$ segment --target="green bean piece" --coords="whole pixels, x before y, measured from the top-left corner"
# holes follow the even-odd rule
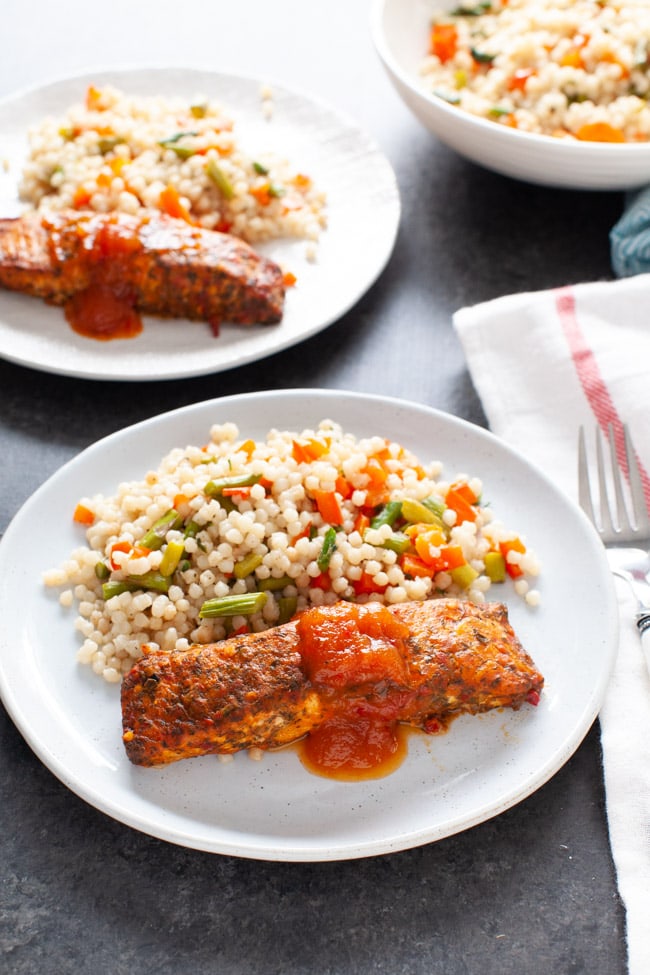
[[[290,597],[282,597],[278,598],[279,614],[278,624],[289,622],[296,612],[297,606],[297,596],[292,596]]]
[[[259,175],[266,175],[269,173],[269,169],[261,163],[257,161],[253,161],[252,165],[255,172]]]
[[[473,47],[470,47],[470,53],[473,60],[477,63],[484,64],[488,64],[494,61],[496,55],[480,51]]]
[[[294,580],[290,577],[286,575],[278,578],[274,577],[258,580],[258,588],[263,591],[269,591],[273,592],[280,591],[288,585],[294,584]]]
[[[433,91],[434,95],[440,98],[444,101],[452,105],[457,105],[461,103],[461,98],[458,94],[454,93],[449,93],[439,89]]]
[[[115,596],[120,595],[124,592],[133,591],[133,587],[126,582],[122,581],[107,581],[102,586],[102,592],[104,600],[107,601]]]
[[[409,537],[403,533],[399,532],[395,532],[384,541],[379,547],[391,550],[401,555],[405,553],[411,546],[411,541]]]
[[[238,615],[251,615],[260,611],[264,606],[268,598],[268,593],[261,591],[241,594],[237,594],[211,599],[204,602],[199,612],[199,618],[217,618],[230,617]]]
[[[183,534],[185,538],[195,538],[201,529],[201,527],[195,520],[190,520],[185,526]]]
[[[160,564],[159,569],[162,576],[171,576],[176,570],[184,552],[184,543],[181,541],[170,541],[167,545]]]
[[[252,553],[238,562],[234,566],[234,574],[237,579],[241,579],[245,578],[253,572],[263,561],[263,558],[260,554]]]
[[[472,582],[477,578],[479,574],[469,563],[450,570],[450,574],[454,582],[462,588],[467,589],[471,586]]]
[[[447,507],[444,501],[434,496],[428,496],[427,498],[423,499],[421,503],[441,519]]]
[[[241,474],[209,481],[204,488],[204,493],[210,497],[220,498],[224,489],[228,488],[249,487],[259,482],[261,478],[261,474]]]
[[[481,2],[473,6],[465,6],[461,5],[457,7],[450,12],[450,16],[458,16],[477,17],[482,15],[491,10],[492,5],[491,2]]]
[[[330,563],[332,555],[336,548],[336,531],[334,527],[330,526],[323,537],[323,542],[320,554],[317,559],[317,564],[322,573],[326,571]]]
[[[107,600],[128,591],[132,592],[144,590],[151,590],[167,594],[171,581],[171,577],[162,575],[159,571],[154,570],[140,575],[129,575],[123,580],[110,580],[102,585],[103,599]]]
[[[139,589],[156,591],[162,593],[167,593],[171,582],[171,576],[164,576],[159,570],[153,570],[140,575],[128,575],[125,580],[134,591]]]
[[[139,544],[151,550],[159,550],[164,543],[167,532],[171,529],[179,529],[183,523],[183,519],[173,507],[157,520],[139,541]]]
[[[104,137],[99,139],[98,144],[99,152],[103,155],[105,155],[114,149],[119,144],[124,141],[121,137]]]
[[[438,527],[445,528],[444,524],[438,515],[422,502],[410,499],[405,499],[402,503],[402,515],[407,522],[412,523],[422,523],[434,525]]]
[[[106,580],[110,577],[111,571],[109,567],[102,561],[98,561],[95,565],[95,569],[94,569],[96,578],[101,581]]]
[[[493,583],[503,583],[506,579],[506,564],[504,556],[500,552],[493,551],[486,553],[484,559],[485,569],[485,573]]]
[[[207,162],[206,167],[206,173],[208,177],[215,185],[225,199],[229,200],[233,198],[235,194],[234,187],[223,170],[218,164],[214,158],[210,157]]]
[[[390,501],[384,505],[380,512],[371,520],[370,525],[371,529],[376,529],[386,524],[393,526],[396,520],[400,517],[402,510],[402,502],[398,501]]]
[[[188,136],[193,137],[200,135],[198,131],[180,131],[165,139],[159,140],[158,144],[164,147],[172,146],[184,137]]]
[[[200,133],[193,131],[178,132],[173,136],[163,140],[159,140],[158,144],[163,148],[172,150],[180,159],[186,159],[196,154],[196,150],[187,146],[180,145],[179,140],[187,136],[196,136]]]

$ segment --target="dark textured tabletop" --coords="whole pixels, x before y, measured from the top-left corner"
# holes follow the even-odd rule
[[[198,852],[149,837],[107,817],[76,796],[35,757],[4,711],[0,708],[0,972],[15,975],[78,975],[152,973],[159,975],[432,975],[504,975],[545,972],[560,975],[622,975],[625,971],[624,920],[608,843],[598,723],[564,767],[536,793],[501,815],[458,835],[410,851],[353,861],[309,864],[260,862]],[[250,365],[207,377],[140,384],[102,383],[41,373],[0,360],[0,532],[37,487],[70,458],[100,437],[166,410],[222,395],[274,388],[327,387],[409,398],[485,426],[485,420],[450,320],[455,309],[504,294],[611,277],[607,232],[622,211],[622,194],[566,192],[517,183],[466,163],[422,129],[392,91],[371,45],[368,1],[243,0],[240,4],[117,0],[103,12],[80,2],[54,5],[11,5],[0,67],[0,96],[50,78],[102,66],[157,64],[194,65],[268,78],[316,95],[351,116],[374,137],[394,167],[401,193],[402,220],[394,252],[381,278],[343,318],[306,342]]]

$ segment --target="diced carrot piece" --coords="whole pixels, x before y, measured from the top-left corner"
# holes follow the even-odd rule
[[[102,95],[101,90],[91,85],[89,85],[86,92],[85,102],[87,110],[92,111],[98,111],[102,109],[101,99]]]
[[[506,87],[511,91],[524,91],[528,80],[536,72],[531,68],[521,68],[516,70],[511,77],[507,80]]]
[[[519,538],[515,538],[499,544],[499,548],[505,559],[506,569],[511,578],[515,579],[524,575],[523,571],[518,563],[513,563],[508,560],[508,554],[511,550],[522,554],[526,552],[526,548]]]
[[[444,543],[445,537],[442,531],[436,527],[426,526],[420,526],[421,530],[414,534],[414,543],[417,554],[427,565],[434,566],[439,560],[439,556],[435,557],[431,555],[430,550],[431,546],[438,548]]]
[[[444,563],[444,567],[445,571],[460,567],[466,563],[466,560],[461,546],[457,545],[448,545],[441,548],[441,558]]]
[[[73,515],[73,520],[79,524],[90,525],[94,523],[95,515],[92,511],[83,504],[80,503],[76,505]]]
[[[435,573],[434,568],[426,564],[418,557],[407,552],[402,558],[400,563],[403,571],[407,576],[418,577],[432,577]]]
[[[342,474],[335,480],[335,486],[336,490],[345,501],[350,498],[354,490],[352,486]]]
[[[575,47],[572,47],[563,54],[559,62],[561,66],[565,67],[584,68],[584,62],[579,48]]]
[[[303,445],[294,439],[292,442],[292,456],[296,463],[304,463],[308,461],[308,459],[305,453]]]
[[[239,486],[237,487],[224,487],[221,492],[223,496],[228,497],[238,496],[242,498],[246,498],[250,496],[251,488],[250,486]]]
[[[324,521],[331,525],[341,525],[343,521],[343,513],[335,493],[318,490],[312,492],[315,501],[318,509]]]
[[[270,184],[267,182],[259,186],[254,186],[249,189],[249,193],[256,199],[260,206],[267,206],[271,203]]]
[[[361,578],[358,580],[353,580],[352,585],[356,595],[369,594],[379,594],[384,593],[386,589],[386,585],[377,585],[374,580],[373,576],[366,572],[363,572]]]
[[[370,518],[364,511],[360,511],[355,520],[354,525],[354,530],[363,536],[364,532],[369,528],[370,524]]]
[[[368,462],[361,472],[368,477],[368,483],[365,488],[366,492],[366,505],[372,507],[385,503],[388,499],[389,494],[385,484],[389,475],[387,471],[375,454]]]
[[[314,587],[322,589],[326,591],[331,588],[331,578],[327,572],[323,572],[310,580],[310,587]]]
[[[624,64],[611,52],[605,52],[600,57],[600,62],[607,63],[616,64],[621,68],[621,73],[620,77],[623,79],[630,77],[630,69]]]
[[[286,288],[290,288],[295,286],[297,282],[297,278],[295,274],[289,271],[283,273],[283,282]]]
[[[456,492],[459,495],[463,498],[470,504],[476,504],[478,501],[478,497],[466,481],[459,481],[461,482],[456,482],[451,486]]]
[[[112,569],[116,571],[119,567],[119,564],[112,557],[114,552],[122,552],[128,554],[132,552],[133,547],[131,543],[126,541],[122,542],[116,542],[111,547],[111,553],[109,559]]]
[[[447,493],[445,500],[446,505],[456,513],[457,517],[457,524],[467,521],[474,522],[477,516],[477,512],[472,503],[467,500],[466,492],[452,486]]]
[[[316,460],[328,452],[329,448],[329,444],[315,438],[311,438],[300,444],[305,458],[309,461]]]
[[[301,173],[297,173],[293,179],[293,182],[296,187],[303,189],[307,189],[311,186],[312,182],[310,177]]]
[[[604,142],[615,143],[624,143],[626,140],[623,131],[605,122],[596,122],[581,126],[576,133],[576,138],[582,141]]]
[[[312,526],[311,520],[305,526],[302,531],[297,534],[290,539],[290,545],[293,546],[302,538],[308,538],[310,534]]]
[[[81,186],[74,192],[72,203],[74,208],[79,209],[84,209],[88,207],[92,197],[92,193],[88,191],[85,187]]]
[[[249,458],[253,452],[256,446],[255,441],[251,439],[247,439],[238,446],[237,449],[247,454]]]
[[[114,552],[122,552],[128,555],[129,559],[144,557],[150,554],[150,549],[142,545],[134,545],[127,541],[122,541],[114,543],[111,547],[109,561],[112,569],[117,570],[120,566],[112,557]]]
[[[182,219],[189,223],[193,223],[190,213],[186,207],[182,204],[179,193],[175,187],[169,185],[162,190],[159,196],[158,203],[159,208],[170,217]]]
[[[438,57],[441,63],[445,63],[454,57],[457,51],[458,35],[456,26],[452,24],[437,23],[432,26],[430,38],[430,53]]]

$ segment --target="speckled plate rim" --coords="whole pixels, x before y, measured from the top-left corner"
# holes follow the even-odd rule
[[[343,316],[372,286],[385,267],[394,247],[402,209],[394,170],[373,139],[350,118],[314,97],[269,79],[274,108],[270,121],[263,115],[260,88],[264,80],[196,68],[150,66],[146,68],[99,68],[24,90],[0,101],[0,130],[3,134],[2,156],[9,169],[0,168],[0,217],[17,215],[25,209],[17,197],[18,174],[27,151],[27,128],[49,114],[59,114],[72,104],[81,101],[88,84],[110,85],[135,94],[189,97],[201,93],[221,102],[234,119],[236,130],[251,150],[271,149],[311,176],[326,194],[328,223],[318,242],[315,261],[308,259],[305,241],[277,241],[258,246],[258,250],[296,274],[297,285],[288,290],[282,322],[271,326],[237,326],[224,324],[216,339],[207,324],[145,317],[143,334],[133,339],[99,342],[77,335],[68,326],[61,310],[16,292],[0,291],[0,357],[38,370],[94,380],[145,381],[185,378],[219,372],[283,351],[317,333]]]
[[[601,705],[617,647],[618,614],[614,588],[600,542],[584,515],[546,476],[485,430],[420,404],[342,391],[305,389],[256,393],[208,401],[160,415],[116,433],[87,448],[40,487],[16,514],[0,544],[0,695],[13,721],[41,761],[79,797],[122,823],[169,842],[209,852],[266,860],[315,861],[350,859],[393,852],[432,842],[479,824],[525,799],[560,769],[583,740]],[[41,585],[42,572],[60,563],[81,541],[70,515],[79,496],[114,490],[118,482],[140,477],[174,446],[203,442],[212,423],[236,421],[243,436],[263,437],[269,428],[300,430],[331,418],[358,436],[379,434],[399,440],[423,459],[442,459],[446,477],[463,471],[483,477],[484,495],[499,518],[518,529],[542,559],[541,606],[532,609],[507,586],[494,595],[507,603],[513,625],[547,679],[540,706],[458,719],[445,736],[412,735],[404,765],[382,780],[344,784],[308,774],[292,750],[265,754],[258,763],[241,754],[225,766],[212,758],[192,759],[157,771],[131,767],[122,749],[118,687],[104,683],[75,662],[76,637],[71,612],[60,607],[56,594]],[[39,527],[39,546],[24,544],[36,523]]]

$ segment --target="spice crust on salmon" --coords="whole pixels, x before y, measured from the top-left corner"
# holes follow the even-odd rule
[[[217,327],[222,322],[246,325],[278,323],[282,318],[285,292],[283,272],[276,263],[256,253],[248,244],[230,235],[190,225],[185,221],[152,211],[134,216],[117,212],[106,214],[66,210],[27,213],[18,218],[0,220],[0,286],[63,306],[69,319],[83,313],[84,300],[95,307],[99,298],[138,313],[206,321]]]
[[[401,722],[427,731],[442,730],[454,716],[538,703],[545,680],[513,631],[505,605],[497,603],[479,605],[456,599],[436,599],[387,607],[374,603],[357,606],[344,603],[310,609],[295,620],[264,632],[233,637],[216,644],[194,646],[182,651],[152,653],[142,658],[124,678],[121,691],[124,743],[128,757],[135,765],[154,766],[204,754],[231,753],[250,748],[274,749],[304,737],[344,711],[386,722]]]

